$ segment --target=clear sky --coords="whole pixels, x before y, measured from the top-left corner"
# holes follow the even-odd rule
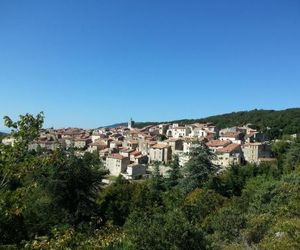
[[[258,108],[281,109],[300,106],[300,0],[194,0],[134,0],[78,0],[74,1],[60,0],[27,1],[0,0],[0,116],[9,115],[14,118],[26,112],[35,113],[44,110],[46,117],[45,125],[58,127],[73,126],[89,128],[119,122],[127,121],[131,117],[138,121],[159,121],[183,118],[198,118],[220,113]],[[1,121],[0,129],[4,129]]]

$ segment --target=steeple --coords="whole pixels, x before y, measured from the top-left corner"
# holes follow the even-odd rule
[[[134,126],[134,122],[132,118],[131,117],[128,123],[128,128],[130,129]]]

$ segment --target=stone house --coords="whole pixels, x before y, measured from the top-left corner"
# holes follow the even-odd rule
[[[105,165],[106,167],[109,171],[111,176],[118,176],[122,173],[125,173],[126,170],[128,165],[130,164],[130,158],[128,157],[123,156],[119,154],[114,154],[107,156]]]
[[[170,161],[172,156],[171,152],[171,148],[169,145],[165,144],[156,144],[150,148],[149,154],[150,162],[154,162],[156,161],[161,162],[165,164],[166,164]]]
[[[213,163],[220,166],[224,168],[231,166],[229,165],[237,164],[241,164],[243,155],[242,153],[241,146],[240,144],[231,143],[224,147],[216,150],[216,158],[214,161],[213,159]]]
[[[255,142],[257,143],[247,143],[242,146],[242,150],[246,161],[252,163],[258,163],[260,158],[269,158],[272,156],[271,145],[267,143]]]

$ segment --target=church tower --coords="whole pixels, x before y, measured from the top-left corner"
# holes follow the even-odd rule
[[[128,123],[128,128],[131,129],[132,129],[132,128],[134,125],[134,121],[131,119],[133,118],[131,118]]]

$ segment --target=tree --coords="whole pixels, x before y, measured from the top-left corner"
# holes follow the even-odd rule
[[[23,240],[27,240],[37,236],[49,235],[52,229],[61,226],[72,226],[78,228],[82,226],[90,227],[99,216],[99,210],[95,201],[97,195],[101,188],[101,181],[106,172],[103,167],[98,155],[94,154],[87,154],[82,157],[76,157],[72,151],[65,151],[61,149],[54,151],[43,152],[43,154],[39,154],[28,150],[28,145],[39,136],[39,131],[42,126],[43,119],[43,115],[39,114],[36,118],[31,115],[27,114],[24,116],[20,116],[20,121],[14,122],[8,117],[5,118],[6,125],[14,129],[12,134],[16,141],[14,146],[10,146],[0,145],[0,183],[1,187],[0,192],[0,231],[3,238],[0,237],[0,244],[18,244]]]
[[[29,142],[33,141],[35,139],[39,136],[40,130],[42,128],[44,120],[44,114],[45,113],[41,112],[34,117],[34,116],[30,114],[20,115],[18,121],[14,122],[10,117],[6,116],[4,118],[4,123],[7,127],[12,129],[11,135],[16,139],[16,143],[23,144],[21,145],[27,146]]]
[[[159,192],[163,190],[164,189],[163,184],[163,178],[160,172],[160,163],[158,162],[154,162],[154,168],[151,179],[150,183],[151,189],[155,192]]]
[[[7,116],[4,117],[4,122],[7,127],[12,129],[11,135],[15,140],[14,146],[7,146],[0,143],[0,189],[3,188],[9,184],[16,183],[18,182],[19,177],[22,171],[17,167],[24,168],[21,163],[25,160],[26,157],[31,157],[28,151],[28,144],[34,140],[39,136],[39,132],[43,125],[44,119],[44,115],[41,111],[35,118],[32,114],[20,115],[20,119],[15,122]]]
[[[116,182],[110,185],[106,188],[103,191],[99,196],[98,203],[100,208],[100,212],[104,220],[104,222],[108,221],[114,225],[122,226],[125,222],[131,211],[131,207],[133,206],[132,202],[133,196],[137,188],[135,183],[131,183],[127,180],[123,179],[121,175],[117,178]]]
[[[291,143],[287,140],[282,140],[284,139],[276,141],[273,143],[272,144],[272,150],[277,158],[278,164],[281,168],[284,160],[285,155],[289,148]]]
[[[289,172],[296,169],[296,168],[300,166],[300,140],[297,140],[291,144],[285,156],[283,165],[284,171]]]
[[[184,173],[183,171],[184,178],[182,184],[186,191],[190,191],[198,187],[201,187],[208,179],[210,175],[216,170],[216,166],[212,162],[215,156],[206,145],[205,143],[201,142],[196,142],[192,144],[189,154],[188,155],[189,159],[184,168]]]
[[[234,206],[235,207],[225,207],[220,210],[214,217],[212,223],[212,227],[214,231],[215,236],[218,238],[223,240],[228,241],[236,242],[240,240],[241,234],[241,229],[243,229],[246,225],[246,219],[243,213],[240,211]]]
[[[101,188],[102,184],[102,179],[107,173],[107,171],[103,169],[101,164],[97,165],[95,163],[95,159],[87,159],[87,157],[79,158],[74,155],[69,155],[61,150],[56,150],[44,159],[47,163],[40,174],[37,178],[51,196],[54,203],[58,206],[66,210],[72,217],[72,224],[77,225],[84,221],[88,221],[93,216],[97,215],[97,206],[96,201],[97,195]]]
[[[178,185],[180,180],[182,177],[179,161],[179,159],[178,155],[174,155],[172,160],[169,166],[170,168],[170,170],[168,170],[168,177],[166,181],[167,186],[170,188]]]
[[[222,206],[226,199],[212,190],[201,189],[197,188],[188,194],[185,199],[183,207],[183,210],[189,220],[195,223],[198,223],[203,221],[205,217],[214,212],[219,208]]]
[[[19,120],[15,122],[7,116],[4,117],[4,122],[6,126],[12,129],[11,135],[15,140],[14,146],[7,146],[0,143],[0,225],[1,223],[0,230],[0,244],[10,244],[17,243],[29,236],[26,230],[26,225],[23,212],[27,204],[25,200],[32,191],[34,186],[34,183],[25,186],[24,181],[32,169],[33,157],[28,151],[28,144],[39,136],[39,131],[43,124],[44,118],[42,111],[35,118],[32,114],[21,115]]]
[[[202,234],[202,232],[191,225],[180,210],[176,209],[166,212],[157,208],[150,211],[137,211],[132,213],[125,225],[125,234],[126,236],[125,241],[127,240],[132,247],[131,249],[157,250],[172,249],[204,249],[205,243]]]

